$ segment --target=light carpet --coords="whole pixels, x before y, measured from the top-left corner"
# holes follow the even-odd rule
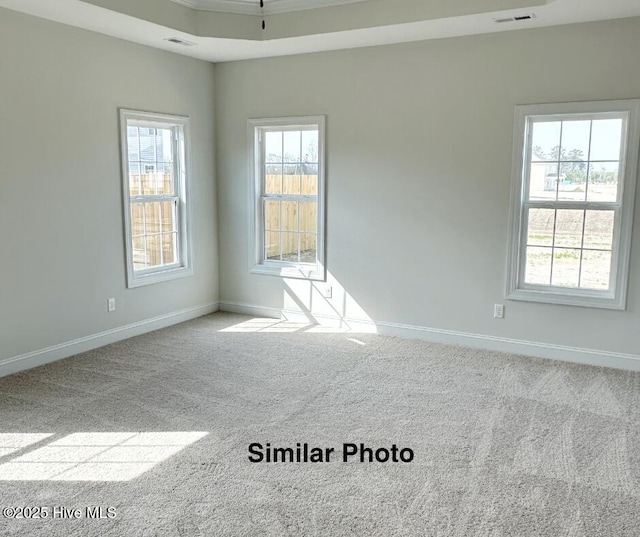
[[[219,313],[115,344],[0,380],[0,508],[38,507],[48,518],[33,518],[37,511],[21,509],[26,518],[0,517],[1,536],[470,536],[619,537],[640,535],[640,378],[638,374],[368,334],[330,333],[310,327]],[[250,443],[268,443],[276,447],[295,447],[297,442],[336,450],[330,463],[252,463],[248,459]],[[342,461],[341,448],[345,442],[375,448],[410,448],[415,454],[411,463]]]

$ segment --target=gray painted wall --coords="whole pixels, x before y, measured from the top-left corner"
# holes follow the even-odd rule
[[[624,312],[507,301],[504,297],[514,106],[518,104],[632,98],[640,98],[640,69],[636,68],[640,39],[640,19],[633,19],[300,56],[221,64],[216,69],[221,300],[272,308],[295,308],[321,313],[625,353],[640,353],[640,201],[636,209],[628,309]],[[326,301],[310,284],[248,273],[248,195],[246,118],[327,114],[328,196],[327,265],[335,297]],[[507,304],[505,320],[493,320],[492,313],[494,302]]]
[[[6,359],[165,314],[218,301],[218,275],[214,154],[214,65],[0,9],[0,227],[2,231],[0,271],[0,361]],[[118,107],[191,115],[194,277],[128,290],[125,285],[125,273],[118,115]],[[106,298],[116,297],[117,312],[107,313]]]
[[[640,97],[640,71],[634,67],[640,44],[640,19],[635,19],[218,65],[208,64],[0,9],[0,228],[3,232],[0,281],[0,361],[160,315],[217,301],[219,269],[223,301],[436,328],[635,354],[640,350],[640,202],[637,202],[628,309],[622,312],[504,301],[504,291],[513,114],[515,104]],[[328,120],[328,224],[327,261],[334,298],[326,300],[306,282],[248,274],[248,196],[246,118],[326,113]],[[194,277],[131,290],[126,290],[117,107],[190,115],[192,119]],[[494,302],[507,303],[507,318],[501,321],[491,318]],[[106,298],[116,297],[119,310],[109,315],[106,310]],[[218,134],[217,161],[214,165],[214,123]]]

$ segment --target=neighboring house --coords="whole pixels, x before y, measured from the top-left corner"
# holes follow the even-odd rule
[[[157,129],[130,127],[131,132],[137,130],[139,134],[136,136],[130,132],[128,148],[129,167],[131,174],[139,174],[152,173],[160,170],[170,163],[171,156],[171,147],[166,145],[170,140],[166,136],[162,136]]]
[[[545,157],[535,152],[532,154],[532,160],[530,178],[530,185],[531,191],[556,191],[558,180],[558,167],[557,162],[551,162]]]

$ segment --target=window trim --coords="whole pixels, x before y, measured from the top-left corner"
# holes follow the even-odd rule
[[[248,119],[247,132],[249,153],[250,207],[249,272],[255,274],[260,274],[317,281],[326,281],[325,244],[326,212],[325,140],[326,115],[319,116],[284,117]],[[318,174],[316,264],[264,260],[262,254],[264,247],[263,211],[261,202],[262,192],[262,161],[260,133],[271,128],[281,129],[318,126]]]
[[[126,275],[127,288],[134,288],[193,275],[191,245],[191,198],[189,194],[190,186],[190,117],[119,108],[120,123],[122,182]],[[177,251],[180,259],[177,263],[135,271],[133,264],[132,228],[130,212],[131,202],[129,180],[128,141],[127,127],[130,121],[154,125],[148,128],[179,128],[181,132],[181,144],[177,138],[174,142],[174,175],[176,179],[176,194],[170,198],[178,198],[177,208],[178,244]]]
[[[634,203],[640,145],[640,99],[629,100],[599,101],[516,106],[514,131],[507,267],[506,299],[621,310],[626,309],[626,304],[631,251]],[[526,227],[524,219],[527,213],[525,197],[529,183],[529,171],[524,166],[530,161],[529,148],[526,137],[530,131],[530,119],[539,116],[578,119],[607,113],[626,114],[626,135],[622,139],[620,166],[624,168],[619,177],[619,203],[607,203],[608,206],[617,205],[612,250],[611,288],[605,291],[586,289],[567,288],[556,286],[536,286],[524,284],[523,250],[526,246]]]

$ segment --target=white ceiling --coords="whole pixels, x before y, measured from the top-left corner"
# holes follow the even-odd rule
[[[165,50],[214,62],[229,61],[379,45],[512,30],[640,16],[640,0],[549,0],[547,4],[542,0],[531,0],[531,7],[526,8],[443,17],[398,24],[376,25],[342,31],[324,30],[320,33],[279,38],[262,33],[258,28],[250,35],[233,35],[234,27],[223,27],[218,36],[214,31],[203,36],[197,23],[192,31],[182,31],[170,21],[157,22],[159,17],[125,14],[123,6],[141,7],[143,0],[125,2],[116,0],[0,0],[0,6],[32,15]],[[535,13],[535,20],[518,23],[496,24],[494,18],[525,13]],[[297,13],[298,19],[292,19],[296,13],[272,15],[271,20],[276,21],[279,16],[290,26],[298,20],[302,28],[304,22],[309,20],[309,10]],[[252,29],[261,22],[258,16],[226,15],[235,18]],[[371,0],[344,7],[357,15],[356,6],[366,7],[385,0]],[[181,38],[196,44],[190,48],[165,41],[171,37]],[[324,10],[324,21],[342,7],[334,7]],[[172,1],[164,3],[187,12],[193,11]],[[102,7],[111,3],[118,6],[121,11]],[[193,15],[198,19],[203,18],[203,12],[194,10]],[[216,22],[220,23],[222,15],[213,13]],[[338,28],[345,21],[335,21]],[[453,4],[458,0],[447,0]]]

